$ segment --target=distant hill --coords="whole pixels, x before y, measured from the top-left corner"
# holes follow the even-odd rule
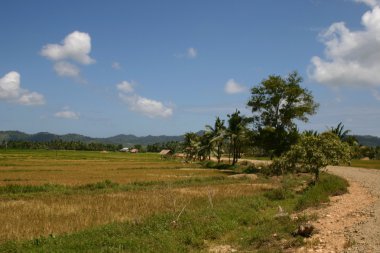
[[[94,138],[82,135],[76,134],[72,134],[58,135],[46,132],[42,132],[34,134],[29,134],[18,131],[0,131],[0,142],[5,140],[9,141],[11,140],[20,141],[46,142],[60,139],[64,141],[79,141],[85,143],[89,143],[94,142],[108,144],[121,144],[124,146],[132,146],[138,144],[145,146],[151,144],[158,143],[162,143],[172,141],[182,141],[184,136],[169,136],[163,135],[159,136],[155,136],[147,135],[149,136],[140,137],[133,135],[126,135],[122,134],[111,137],[105,138]]]
[[[353,135],[358,141],[361,145],[373,147],[380,146],[380,138],[375,136],[365,135]]]
[[[128,135],[122,134],[110,137],[104,138],[94,138],[82,135],[76,134],[72,134],[58,135],[46,132],[41,132],[34,134],[29,134],[19,131],[0,131],[0,143],[4,140],[26,141],[41,142],[46,142],[60,139],[64,141],[79,141],[85,143],[89,143],[94,142],[106,144],[121,144],[124,146],[132,146],[138,144],[145,146],[156,143],[162,143],[172,141],[183,141],[184,138],[183,135],[177,136],[165,136],[167,135],[153,136],[151,135],[140,137],[133,135]],[[375,136],[365,135],[353,135],[358,141],[362,145],[374,147],[376,146],[380,146],[380,138]],[[204,134],[204,131],[200,131],[196,133],[200,135]]]

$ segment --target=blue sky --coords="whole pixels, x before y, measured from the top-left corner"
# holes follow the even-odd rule
[[[225,117],[237,108],[246,114],[250,113],[245,105],[249,98],[249,89],[271,74],[285,75],[296,69],[304,78],[303,86],[311,90],[320,107],[318,113],[306,124],[300,124],[300,129],[314,129],[322,131],[341,122],[355,134],[380,135],[380,0],[255,0],[227,1],[223,0],[203,1],[140,1],[33,1],[3,0],[0,4],[2,12],[0,16],[0,130],[19,130],[31,133],[46,131],[60,134],[76,133],[97,137],[113,136],[120,133],[142,135],[175,135],[203,129],[205,124],[212,124],[216,116]]]

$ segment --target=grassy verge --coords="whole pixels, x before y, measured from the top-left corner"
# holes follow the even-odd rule
[[[309,207],[317,207],[320,203],[329,202],[329,196],[334,196],[343,194],[347,192],[348,182],[344,179],[337,176],[323,173],[321,176],[319,183],[308,188],[306,190],[300,197],[297,202],[296,206],[296,210],[301,210],[305,209]]]
[[[380,160],[352,160],[352,162],[351,166],[356,167],[365,168],[376,169],[380,169]]]
[[[206,197],[195,197],[170,212],[157,213],[144,219],[110,224],[65,235],[40,237],[33,240],[20,242],[12,241],[0,245],[0,252],[206,252],[215,246],[227,244],[240,251],[267,252],[280,252],[287,248],[291,248],[302,244],[302,238],[294,237],[290,234],[300,222],[304,222],[307,217],[294,221],[287,216],[276,218],[277,209],[280,205],[288,214],[329,200],[322,196],[341,194],[346,191],[347,182],[335,176],[323,174],[320,183],[316,185],[310,185],[300,191],[299,186],[303,185],[307,176],[289,176],[283,180],[280,188],[266,191],[254,192],[248,195],[242,196],[238,195],[215,199],[211,196]]]

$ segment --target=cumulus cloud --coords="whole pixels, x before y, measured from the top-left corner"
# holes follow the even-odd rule
[[[31,106],[34,105],[41,105],[45,104],[44,97],[43,95],[36,92],[26,92],[20,96],[17,101],[19,104]]]
[[[380,93],[376,90],[372,90],[372,95],[374,96],[376,100],[380,101]]]
[[[356,31],[352,31],[346,27],[344,22],[333,23],[327,30],[320,34],[321,39],[325,46],[325,57],[314,56],[311,60],[311,64],[309,68],[309,77],[317,82],[337,87],[339,86],[368,87],[380,87],[380,12],[379,1],[371,0],[356,0],[356,2],[361,2],[373,7],[363,15],[361,21],[363,29]]]
[[[122,92],[126,93],[130,93],[134,92],[134,87],[133,83],[126,81],[122,81],[122,82],[116,85],[117,89]]]
[[[173,55],[178,58],[183,58],[194,59],[198,56],[198,52],[196,48],[192,47],[188,48],[187,48],[185,52],[178,54]]]
[[[111,66],[112,66],[112,68],[117,70],[121,69],[121,64],[118,62],[113,62]]]
[[[60,111],[55,113],[54,116],[58,118],[69,119],[74,120],[79,119],[80,115],[79,113],[72,111],[67,107]]]
[[[85,65],[90,64],[96,61],[90,57],[89,54],[91,51],[91,38],[89,34],[77,31],[75,31],[65,37],[61,44],[48,44],[43,47],[41,51],[41,55],[42,55],[53,61],[72,60]]]
[[[21,88],[21,77],[19,73],[15,71],[11,71],[1,78],[0,79],[0,100],[3,100],[16,103],[18,104],[31,106],[34,105],[41,105],[45,104],[45,100],[43,95],[36,92],[31,92],[25,89]]]
[[[354,0],[355,2],[362,3],[366,4],[372,7],[375,7],[376,5],[380,5],[380,1],[378,0]]]
[[[173,115],[173,110],[170,106],[165,106],[162,102],[147,98],[137,95],[134,91],[133,83],[126,81],[124,81],[116,85],[117,90],[119,90],[119,96],[121,100],[127,104],[129,109],[136,112],[140,113],[151,118],[158,118],[156,117],[167,118]]]
[[[229,94],[235,94],[245,92],[247,89],[248,88],[238,83],[233,79],[229,79],[225,85],[225,92]]]
[[[63,76],[74,77],[78,78],[80,75],[80,69],[76,66],[70,63],[63,61],[62,62],[58,62],[54,64],[54,69],[59,76]]]
[[[150,99],[136,95],[129,96],[120,93],[119,95],[122,100],[126,103],[128,104],[130,110],[138,112],[151,118],[161,117],[162,118],[167,118],[173,115],[173,109],[164,105],[162,102]]]
[[[187,49],[187,57],[192,59],[197,57],[197,53],[198,54],[196,49],[192,47],[191,47]]]
[[[41,51],[41,55],[55,62],[54,67],[55,72],[60,76],[63,76],[75,78],[77,80],[84,80],[80,76],[80,68],[73,63],[78,63],[84,65],[88,65],[96,62],[89,55],[91,51],[91,38],[89,34],[77,31],[74,31],[65,37],[61,44],[48,44],[44,46]]]

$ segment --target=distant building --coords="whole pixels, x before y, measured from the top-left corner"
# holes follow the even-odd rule
[[[129,152],[129,148],[127,147],[125,147],[119,150],[121,152]]]
[[[172,156],[173,154],[173,152],[172,151],[168,149],[163,149],[165,150],[161,150],[161,152],[159,154],[161,155],[161,159],[166,158],[168,158]]]
[[[133,148],[135,149],[131,149],[130,152],[131,153],[138,153],[139,151],[140,150]]]

